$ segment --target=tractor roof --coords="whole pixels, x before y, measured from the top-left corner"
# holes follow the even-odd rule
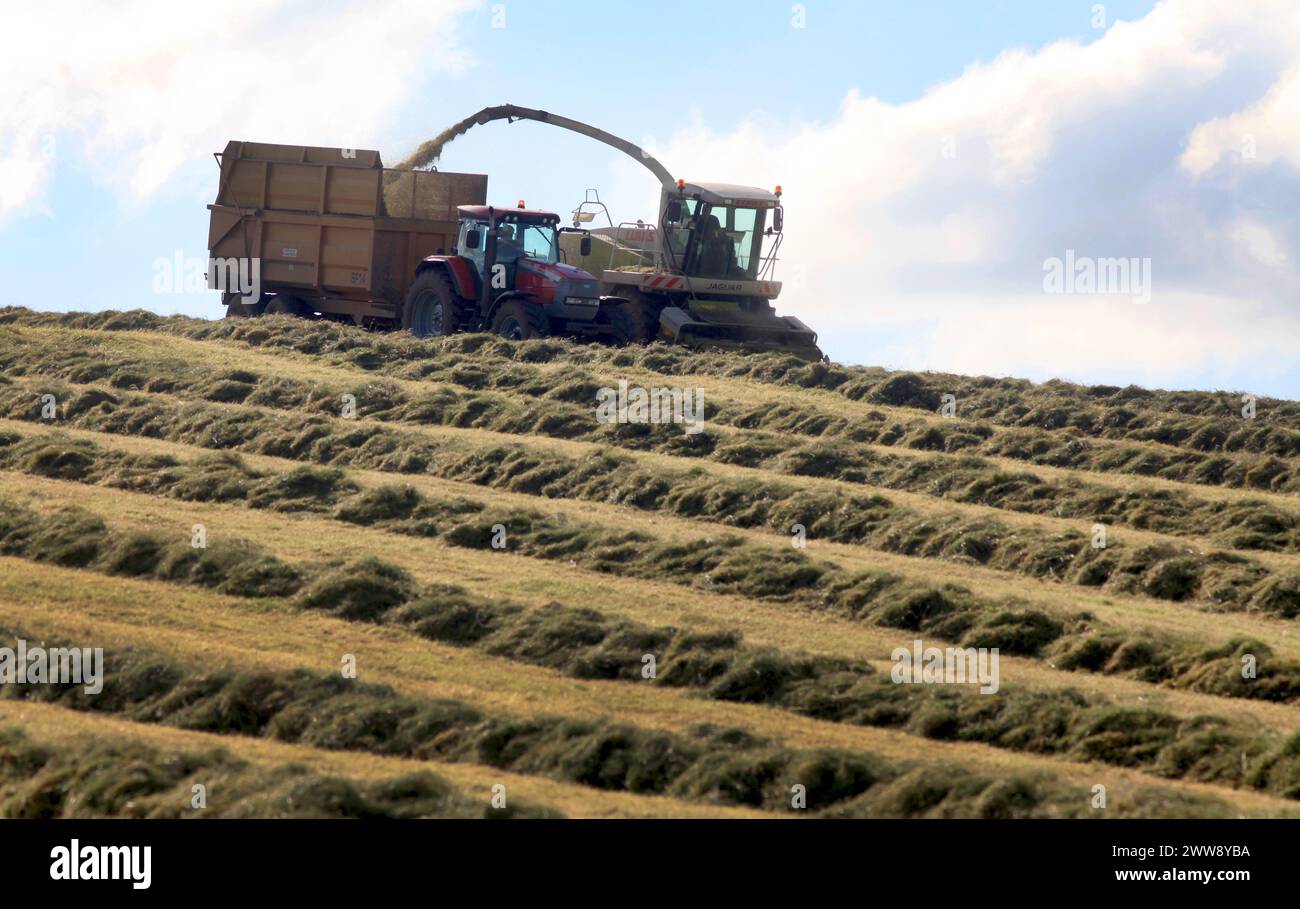
[[[688,183],[683,184],[683,192],[690,197],[699,196],[702,200],[714,204],[733,204],[756,203],[761,207],[771,207],[779,202],[779,197],[772,192],[758,187],[724,183]]]
[[[552,212],[513,207],[490,207],[486,205],[460,205],[457,209],[461,217],[466,217],[485,220],[489,219],[489,209],[498,220],[553,221],[559,221],[559,215]]]

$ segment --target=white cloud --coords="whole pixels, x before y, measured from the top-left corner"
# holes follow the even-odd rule
[[[1229,227],[1228,234],[1238,248],[1252,259],[1264,265],[1277,267],[1285,265],[1289,258],[1284,245],[1269,227],[1248,217],[1241,217]]]
[[[1231,164],[1240,170],[1279,161],[1300,167],[1300,62],[1286,72],[1263,98],[1243,111],[1198,125],[1193,131],[1181,162],[1186,171],[1198,176],[1203,175],[1222,162]]]
[[[1294,371],[1300,360],[1300,276],[1294,251],[1300,241],[1300,173],[1284,162],[1300,163],[1300,8],[1293,0],[1233,5],[1203,0],[1169,0],[1137,22],[1120,22],[1087,46],[1064,40],[1034,51],[1010,50],[907,103],[889,104],[851,90],[830,121],[792,126],[774,135],[766,114],[725,135],[693,122],[654,151],[676,176],[785,187],[786,231],[781,276],[806,275],[803,283],[787,284],[777,309],[801,316],[820,331],[838,357],[901,366],[1024,375],[1129,376],[1155,384],[1186,384],[1211,373],[1230,385],[1236,375]],[[1046,296],[1041,291],[1043,261],[1071,249],[1079,256],[1151,258],[1152,300],[1145,306],[1101,297]],[[618,214],[649,211],[644,174],[628,161],[610,193]],[[1229,152],[1236,154],[1243,130],[1258,137],[1259,166],[1214,167]]]
[[[463,0],[379,0],[353,5],[297,0],[226,0],[220,3],[125,2],[88,4],[47,0],[40,3],[6,4],[0,23],[8,39],[0,59],[0,215],[39,206],[54,167],[74,160],[129,200],[149,197],[182,169],[206,158],[232,138],[339,145],[372,135],[388,125],[421,76],[452,72],[463,60],[454,29],[456,16],[474,3]]]
[[[1040,380],[1056,377],[1103,382],[1160,384],[1194,366],[1197,376],[1213,376],[1222,387],[1242,388],[1240,364],[1251,363],[1250,376],[1279,376],[1295,364],[1295,320],[1287,314],[1252,301],[1182,291],[1171,298],[1168,312],[1153,321],[1148,310],[1155,304],[1135,304],[1129,297],[1109,295],[1086,296],[998,295],[973,292],[960,299],[920,296],[913,298],[914,319],[902,315],[889,329],[879,349],[882,364],[969,374],[1012,375]]]

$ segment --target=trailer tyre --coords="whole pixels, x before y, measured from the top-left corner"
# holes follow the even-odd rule
[[[403,311],[402,327],[420,338],[450,335],[465,327],[469,317],[469,307],[454,291],[445,276],[437,271],[428,269],[418,275],[408,291]]]
[[[298,298],[282,294],[276,294],[270,300],[263,311],[265,315],[275,315],[304,316],[307,312],[306,304]]]
[[[258,316],[264,312],[266,305],[266,298],[264,297],[253,303],[243,303],[240,294],[227,294],[224,301],[226,308],[225,318],[246,318]]]
[[[527,340],[546,337],[548,333],[547,317],[540,307],[535,304],[521,300],[511,300],[504,303],[493,317],[491,327],[492,333],[511,340]]]

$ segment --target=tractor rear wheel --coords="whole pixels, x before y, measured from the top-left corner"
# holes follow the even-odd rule
[[[511,340],[527,340],[545,337],[548,333],[547,317],[540,307],[533,303],[517,299],[508,301],[502,305],[493,318],[491,327],[492,333]]]
[[[470,314],[470,304],[455,293],[445,275],[429,268],[418,275],[409,288],[403,310],[402,328],[421,338],[450,335],[466,327]]]

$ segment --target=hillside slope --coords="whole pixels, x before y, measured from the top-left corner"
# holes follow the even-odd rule
[[[661,347],[614,349],[550,340],[517,344],[480,334],[432,342],[280,317],[211,322],[143,313],[55,314],[0,309],[0,642],[104,648],[104,691],[32,682],[0,685],[0,813],[8,815],[1127,817],[1300,815],[1300,455],[1300,403],[1260,398],[1245,418],[1242,396],[909,373]],[[706,428],[599,422],[596,394],[620,384],[702,390]],[[982,694],[979,682],[896,684],[893,652],[922,645],[999,650],[997,691]]]

